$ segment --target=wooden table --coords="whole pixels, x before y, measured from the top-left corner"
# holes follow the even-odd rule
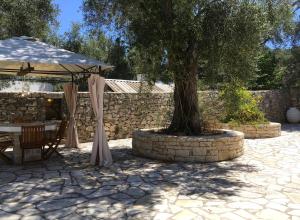
[[[20,142],[19,138],[21,134],[21,127],[24,126],[45,125],[45,130],[48,131],[53,131],[57,129],[59,121],[53,121],[40,122],[24,123],[0,123],[0,132],[7,133],[11,136],[12,136],[14,141],[13,152],[13,159],[15,164],[21,164],[21,153]],[[25,155],[25,160],[38,159],[40,159],[41,155],[40,150],[38,149],[32,149],[30,150],[26,150]]]

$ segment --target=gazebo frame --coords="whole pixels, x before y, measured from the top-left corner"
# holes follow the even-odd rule
[[[93,108],[97,121],[97,126],[92,150],[91,163],[96,165],[104,166],[108,166],[112,164],[111,154],[108,147],[106,136],[103,124],[103,95],[105,83],[104,78],[102,76],[105,70],[112,69],[114,66],[105,65],[98,61],[61,49],[59,49],[38,41],[33,43],[36,39],[24,37],[8,39],[3,43],[8,49],[11,42],[11,47],[17,51],[8,51],[0,48],[0,75],[9,75],[16,74],[16,76],[25,76],[29,74],[41,76],[62,77],[71,77],[71,83],[64,84],[64,91],[70,115],[70,123],[69,123],[67,139],[66,143],[71,147],[78,147],[79,144],[75,119],[75,114],[76,108],[78,87],[74,82],[74,75],[88,75],[88,85]],[[37,55],[32,53],[32,50],[27,49],[30,58],[24,58],[24,52],[22,49],[22,42],[40,53]],[[51,70],[43,69],[41,70],[35,69],[35,65],[40,65],[44,68],[48,66],[53,68]],[[68,68],[69,65],[77,68],[77,71],[75,72]],[[51,52],[55,55],[54,62],[51,59]],[[38,55],[45,58],[40,63]],[[41,48],[46,48],[43,55]],[[17,41],[17,47],[13,44]],[[3,56],[1,57],[1,51],[3,52]],[[106,67],[102,70],[102,66]],[[76,63],[76,60],[81,62]]]

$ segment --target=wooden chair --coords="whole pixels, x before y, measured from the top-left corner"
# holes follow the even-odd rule
[[[1,159],[10,164],[12,163],[12,159],[5,154],[6,149],[13,146],[13,140],[12,140],[9,138],[8,138],[7,134],[0,134],[0,159]]]
[[[51,156],[54,152],[58,155],[62,157],[63,157],[57,150],[57,149],[61,142],[64,137],[65,133],[68,123],[68,121],[64,120],[63,120],[60,125],[59,129],[58,129],[55,137],[49,140],[47,145],[49,149],[45,150],[43,157],[46,159],[50,158]]]
[[[22,165],[24,162],[24,151],[28,149],[40,149],[41,151],[41,159],[43,159],[44,148],[45,144],[45,125],[38,125],[36,126],[22,126],[21,130],[20,143],[20,147],[22,150]]]

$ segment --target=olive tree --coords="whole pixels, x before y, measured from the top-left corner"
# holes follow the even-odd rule
[[[173,118],[168,130],[169,132],[190,135],[196,135],[201,133],[201,123],[198,104],[197,85],[197,76],[201,70],[205,70],[207,77],[212,78],[222,75],[223,79],[229,81],[233,78],[243,79],[251,75],[256,66],[256,60],[260,46],[282,27],[280,20],[282,14],[290,14],[291,2],[287,0],[278,1],[274,0],[257,1],[253,0],[163,0],[84,0],[83,7],[86,23],[96,29],[106,27],[112,28],[115,32],[120,34],[129,46],[138,50],[143,64],[150,79],[154,79],[157,74],[161,69],[171,75],[175,84],[174,97],[174,111]],[[284,17],[284,23],[290,17]]]

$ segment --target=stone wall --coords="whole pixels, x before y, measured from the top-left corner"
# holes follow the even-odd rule
[[[63,97],[61,93],[29,93],[31,94],[14,93],[0,92],[0,122],[9,121],[13,120],[15,118],[21,118],[25,120],[33,120],[31,121],[40,120],[45,120],[46,114],[46,103],[49,98],[57,98],[61,99]]]
[[[296,108],[300,109],[300,87],[294,87],[290,89],[289,97],[290,95],[291,105],[289,106],[294,107],[298,107]]]
[[[146,93],[140,94],[106,93],[104,95],[104,124],[107,135],[109,139],[115,139],[131,137],[132,133],[135,129],[142,128],[163,127],[168,125],[172,111],[172,94],[164,93],[166,94],[150,94]],[[61,110],[62,114],[66,114],[66,106],[62,93],[33,93],[24,96],[20,93],[6,93],[0,92],[0,122],[11,121],[16,117],[33,121],[43,121],[46,117],[46,106],[49,99],[62,99],[62,106]],[[91,105],[89,94],[86,91],[78,94],[78,103],[76,117],[79,137],[81,142],[93,141],[93,139],[95,128],[95,120]]]
[[[167,126],[170,122],[172,111],[173,101],[172,94],[154,94],[142,93],[144,94],[104,93],[104,117],[105,129],[109,139],[115,139],[131,137],[133,130],[140,128],[149,128]],[[0,122],[9,121],[16,116],[26,118],[32,120],[45,120],[46,116],[46,104],[49,98],[62,100],[62,107],[60,111],[65,114],[66,108],[62,93],[33,93],[24,96],[20,93],[8,93],[0,92]],[[283,92],[277,91],[258,91],[253,94],[260,95],[264,98],[261,104],[261,109],[265,112],[268,119],[277,122],[285,122],[285,112],[289,105],[289,98]],[[79,136],[81,142],[91,141],[94,134],[95,126],[94,118],[88,93],[79,93],[77,113],[76,116]],[[204,91],[199,92],[200,102],[200,106],[202,109],[204,120],[212,119],[216,119],[222,108],[221,104],[217,99],[217,93],[213,91]]]
[[[268,138],[272,138],[277,137],[281,135],[281,124],[279,123],[272,122],[270,123],[260,124],[250,125],[252,124],[245,125],[229,124],[225,124],[221,123],[214,127],[213,130],[218,129],[226,129],[238,131],[244,133],[245,138],[249,139]]]
[[[133,132],[133,139],[132,148],[135,155],[146,157],[153,159],[168,161],[197,162],[212,162],[228,160],[241,156],[244,151],[243,147],[244,143],[244,134],[237,131],[233,131],[223,130],[216,134],[204,135],[200,137],[194,136],[177,136],[162,134],[156,129],[150,130],[145,129]]]
[[[104,121],[105,129],[109,139],[118,139],[131,137],[133,131],[139,128],[144,128],[163,127],[167,125],[170,120],[172,101],[172,95],[167,93],[163,94],[150,94],[142,93],[144,94],[116,93],[104,93]],[[80,93],[78,101],[77,119],[78,131],[82,141],[87,141],[92,140],[95,128],[94,118],[88,93]]]
[[[263,99],[260,104],[260,109],[264,112],[267,119],[273,122],[285,122],[286,120],[285,114],[287,110],[290,105],[290,98],[289,94],[283,91],[275,90],[262,90],[260,91],[251,91],[255,96],[259,96]],[[218,92],[214,91],[199,91],[199,96],[200,108],[204,122],[209,121],[213,121],[217,119],[221,116],[223,109],[222,103],[218,99]]]
[[[273,122],[285,122],[286,120],[286,112],[290,105],[290,99],[289,94],[283,91],[277,90],[264,90],[262,91],[257,91],[253,92],[254,95],[263,97],[262,98],[262,102],[260,104],[260,108],[265,114],[267,119]]]

